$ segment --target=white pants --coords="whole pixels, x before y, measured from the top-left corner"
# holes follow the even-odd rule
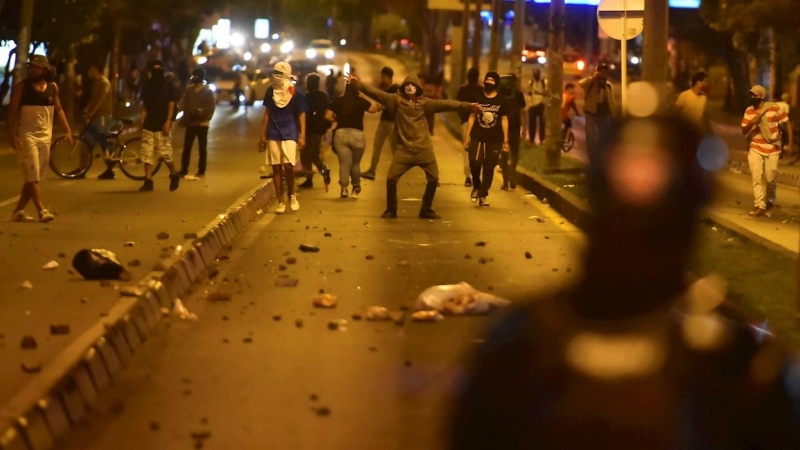
[[[750,150],[748,154],[748,159],[749,167],[751,172],[755,207],[759,208],[766,209],[767,205],[774,206],[776,201],[777,175],[779,156],[778,151],[768,156],[762,155],[754,151]],[[765,179],[766,181],[766,194],[765,191]]]
[[[20,146],[17,152],[18,163],[25,182],[39,182],[43,177],[49,162],[50,150],[50,143],[42,140],[31,138],[27,136],[21,136],[20,141]]]

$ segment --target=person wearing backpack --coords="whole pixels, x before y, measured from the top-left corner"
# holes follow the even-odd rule
[[[765,101],[766,89],[759,85],[754,85],[749,92],[750,100],[750,105],[746,110],[741,124],[742,132],[747,138],[749,144],[748,157],[748,162],[751,173],[754,196],[754,208],[748,215],[755,217],[765,216],[771,217],[775,206],[776,196],[778,163],[781,149],[780,125],[788,121],[788,115],[775,103]]]

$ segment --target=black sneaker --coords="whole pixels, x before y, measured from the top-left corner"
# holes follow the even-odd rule
[[[179,178],[184,178],[188,175],[188,171],[182,170],[178,172],[178,175],[181,177]]]
[[[490,203],[487,201],[485,197],[481,197],[480,199],[479,197],[479,206],[486,207],[490,206]]]
[[[205,174],[203,173],[198,172],[195,176],[196,178],[201,179],[205,178]]]
[[[374,172],[372,172],[369,171],[361,173],[361,177],[370,180],[374,180],[376,176]]]
[[[477,203],[479,195],[478,194],[478,190],[477,188],[473,188],[471,192],[471,194],[470,198],[472,203]]]
[[[395,210],[389,210],[387,209],[381,216],[382,219],[392,219],[397,218],[397,211]]]
[[[472,182],[471,177],[467,177],[465,180],[464,186],[466,187],[470,187],[472,186]]]
[[[142,192],[151,191],[155,190],[154,189],[153,179],[145,179],[143,186],[141,186],[139,190]]]
[[[424,219],[426,219],[437,220],[442,218],[432,209],[426,209],[428,210],[421,210],[419,214],[419,218]]]
[[[311,178],[307,178],[302,184],[298,185],[299,188],[313,188],[313,182]]]
[[[170,191],[174,191],[178,189],[180,182],[181,176],[177,173],[175,173],[170,175],[170,182],[169,189]]]
[[[115,179],[115,174],[113,170],[113,169],[108,168],[108,169],[98,176],[98,179],[103,180],[111,180]]]
[[[328,165],[324,165],[322,170],[321,173],[325,184],[328,185],[331,183],[331,170],[329,166]]]
[[[511,190],[515,190],[517,188],[517,184],[512,178],[509,182],[510,184],[510,188]]]

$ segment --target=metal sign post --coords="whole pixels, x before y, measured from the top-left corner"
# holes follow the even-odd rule
[[[621,42],[621,101],[623,114],[627,113],[627,93],[628,63],[627,40],[627,34],[626,30],[627,20],[627,0],[622,0],[622,15],[620,23],[621,25],[621,33],[622,37]]]

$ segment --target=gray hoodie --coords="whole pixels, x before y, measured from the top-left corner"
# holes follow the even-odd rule
[[[466,111],[471,112],[472,107],[470,103],[446,100],[438,100],[422,97],[422,87],[416,75],[409,75],[401,85],[397,94],[390,94],[379,89],[360,82],[354,83],[357,88],[389,110],[393,112],[395,116],[394,136],[396,149],[395,158],[398,162],[423,163],[435,160],[427,121],[426,114],[450,111]],[[409,84],[415,87],[419,95],[411,96],[406,93],[406,88]]]

